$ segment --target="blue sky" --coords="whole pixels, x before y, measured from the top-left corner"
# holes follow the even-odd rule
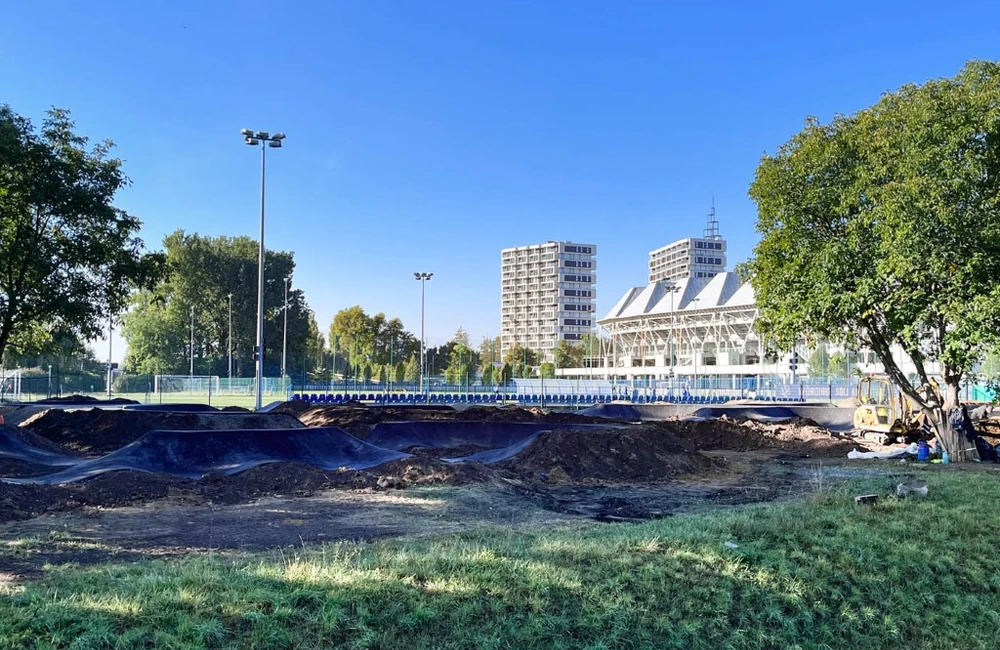
[[[598,245],[598,311],[602,316],[628,287],[645,283],[647,252],[678,238],[700,234],[713,196],[732,264],[748,257],[755,242],[755,209],[746,195],[757,161],[799,129],[806,115],[830,116],[868,106],[889,88],[955,73],[968,58],[1000,58],[1000,10],[996,3],[724,3],[538,0],[493,2],[351,0],[319,2],[50,2],[39,0],[6,5],[0,25],[0,101],[35,119],[51,104],[71,109],[82,134],[115,140],[133,183],[118,203],[144,220],[143,238],[154,248],[172,230],[257,237],[259,155],[240,141],[240,127],[286,132],[286,148],[269,156],[267,245],[296,253],[295,284],[304,289],[324,332],[337,309],[352,305],[400,316],[411,330],[419,331],[419,286],[411,277],[415,269],[435,272],[427,294],[428,343],[443,343],[462,325],[476,340],[499,331],[499,250],[559,238]]]

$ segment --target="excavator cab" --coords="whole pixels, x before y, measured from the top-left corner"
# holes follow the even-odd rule
[[[883,443],[893,440],[918,426],[919,411],[887,375],[873,375],[860,378],[857,390],[857,405],[854,416],[854,428],[866,436],[874,438]]]
[[[864,434],[874,434],[882,443],[905,431],[902,422],[902,408],[900,392],[886,376],[875,375],[860,378],[857,390],[857,406],[854,416],[854,427]]]

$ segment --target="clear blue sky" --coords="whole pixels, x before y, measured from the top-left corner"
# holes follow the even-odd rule
[[[144,220],[143,236],[151,248],[175,228],[212,235],[257,235],[259,154],[240,142],[240,127],[287,132],[286,148],[269,156],[267,246],[294,251],[298,265],[294,283],[303,288],[325,331],[335,310],[354,304],[401,317],[411,330],[419,331],[419,290],[412,271],[434,271],[427,298],[429,343],[444,342],[461,325],[477,340],[499,330],[499,250],[558,238],[594,243],[599,247],[598,311],[602,315],[629,286],[644,284],[648,251],[675,239],[700,234],[713,195],[732,264],[746,258],[755,244],[754,207],[746,195],[757,161],[797,131],[808,114],[825,119],[872,104],[881,93],[905,83],[952,75],[970,58],[1000,58],[1000,9],[995,2],[724,3],[599,1],[423,1],[195,2],[9,2],[0,21],[0,100],[36,119],[50,104],[71,109],[82,134],[114,140],[134,185],[121,194],[119,204]]]

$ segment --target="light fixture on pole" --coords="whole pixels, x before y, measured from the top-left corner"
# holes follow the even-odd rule
[[[276,133],[272,135],[268,132],[242,129],[241,133],[245,139],[245,144],[252,146],[261,145],[261,174],[260,229],[258,259],[258,291],[256,344],[254,350],[254,358],[256,366],[255,379],[255,409],[259,410],[262,406],[262,390],[264,351],[264,258],[265,254],[264,239],[266,148],[281,148],[285,135],[281,133]]]
[[[233,350],[232,341],[232,295],[231,292],[228,296],[229,315],[228,330],[228,377],[230,381],[230,387],[231,389],[232,369],[232,354]]]
[[[108,364],[107,368],[108,372],[107,389],[107,396],[110,401],[112,394],[113,366],[112,361],[112,349],[113,343],[112,339],[113,331],[113,317],[109,316],[109,334],[108,341],[109,345]]]
[[[670,292],[671,306],[671,323],[669,343],[669,376],[672,381],[674,374],[674,347],[675,325],[675,318],[674,295],[676,293],[681,289],[677,284],[671,284],[667,290]]]
[[[283,327],[283,341],[282,354],[281,375],[283,383],[286,375],[287,331],[288,329],[288,290],[290,277],[284,277],[284,291],[283,314],[284,318]]]
[[[420,393],[423,395],[426,370],[425,365],[425,283],[432,278],[433,273],[423,272],[414,272],[414,279],[421,282],[421,342],[420,350],[421,354],[420,359]]]
[[[190,313],[191,320],[190,331],[190,377],[193,379],[194,374],[193,369],[194,371],[194,328],[195,310],[194,306],[191,306]],[[193,386],[193,380],[191,385]]]

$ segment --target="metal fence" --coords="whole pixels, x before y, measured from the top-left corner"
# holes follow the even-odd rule
[[[734,399],[752,399],[764,401],[831,402],[854,398],[858,381],[853,378],[804,378],[791,382],[782,376],[738,377],[709,376],[696,379],[651,380],[515,379],[505,384],[449,384],[440,377],[427,377],[422,391],[418,382],[382,382],[350,379],[330,382],[305,382],[273,377],[263,379],[262,393],[265,402],[291,399],[295,394],[317,401],[355,399],[381,402],[400,401],[423,395],[422,401],[438,403],[512,401],[534,404],[590,404],[601,401],[624,400],[639,402],[723,401]],[[115,374],[110,396],[132,399],[142,403],[201,403],[219,406],[241,406],[250,408],[254,405],[256,384],[254,378],[220,378],[216,381],[173,382],[156,382],[153,375]],[[54,372],[50,375],[20,375],[20,401],[28,401],[79,394],[103,399],[107,398],[107,378],[93,374]],[[995,400],[996,393],[982,384],[969,384],[962,389],[963,399],[974,401]],[[0,399],[10,399],[9,393],[3,393]]]

